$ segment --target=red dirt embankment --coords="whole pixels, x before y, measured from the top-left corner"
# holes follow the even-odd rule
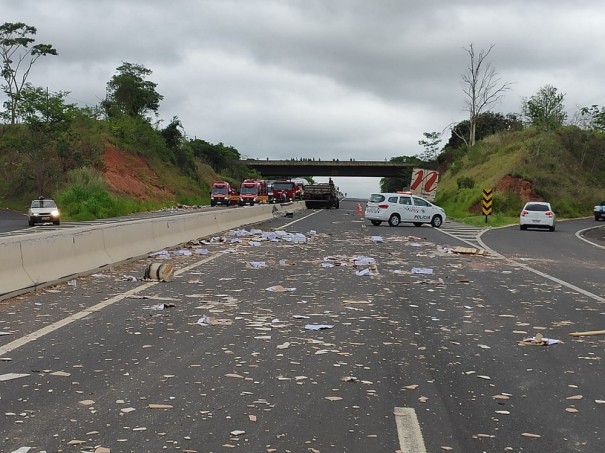
[[[143,157],[135,155],[120,150],[109,144],[105,146],[104,157],[105,168],[103,172],[104,178],[111,192],[117,195],[123,195],[135,198],[141,200],[174,200],[175,196],[170,190],[163,185],[158,177],[155,173],[149,166]]]

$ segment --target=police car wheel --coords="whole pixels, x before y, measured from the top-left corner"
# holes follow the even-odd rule
[[[395,227],[393,226],[398,226],[400,222],[400,218],[397,214],[393,214],[389,219],[389,225]]]
[[[437,215],[436,215],[432,218],[431,223],[431,225],[434,227],[440,227],[442,224],[442,220],[441,216]]]

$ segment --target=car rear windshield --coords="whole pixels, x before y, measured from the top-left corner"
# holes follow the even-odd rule
[[[525,208],[525,210],[532,211],[540,211],[544,212],[549,211],[549,209],[548,205],[543,204],[539,204],[535,203],[536,204],[528,204]]]
[[[375,203],[379,203],[384,201],[385,199],[384,195],[380,194],[371,194],[370,199],[369,201]]]

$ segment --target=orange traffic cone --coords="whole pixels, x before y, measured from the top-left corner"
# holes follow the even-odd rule
[[[357,214],[361,216],[362,215],[363,215],[362,207],[361,207],[360,203],[357,203]]]

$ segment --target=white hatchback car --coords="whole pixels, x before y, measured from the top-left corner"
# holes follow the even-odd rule
[[[526,230],[528,227],[533,228],[547,228],[551,231],[555,231],[555,225],[556,215],[552,209],[550,203],[546,202],[527,202],[520,213],[519,224],[521,230]]]
[[[415,196],[408,192],[402,193],[376,193],[371,195],[365,210],[365,218],[371,221],[373,225],[377,226],[384,222],[388,222],[390,226],[396,226],[403,222],[408,223],[412,223],[416,226],[420,226],[425,223],[431,224],[434,227],[440,227],[446,219],[446,214],[442,208],[421,197]]]

